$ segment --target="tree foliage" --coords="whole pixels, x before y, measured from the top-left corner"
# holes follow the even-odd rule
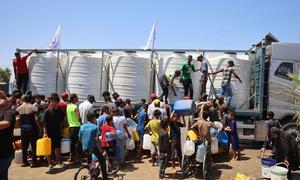
[[[11,74],[11,70],[8,68],[0,68],[0,82],[4,82],[8,83],[10,80]]]

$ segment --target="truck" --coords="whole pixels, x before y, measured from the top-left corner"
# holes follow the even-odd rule
[[[246,53],[248,54],[251,65],[251,75],[250,98],[248,99],[249,109],[244,110],[236,109],[236,112],[238,117],[237,126],[240,139],[244,140],[265,141],[266,123],[266,116],[268,111],[273,111],[275,115],[275,118],[279,120],[282,126],[282,130],[286,131],[294,137],[299,144],[300,140],[300,124],[296,122],[297,118],[296,115],[300,108],[297,104],[300,100],[300,86],[295,83],[288,73],[292,73],[300,77],[300,44],[294,43],[281,43],[270,33],[265,36],[263,40],[258,43],[253,45]]]

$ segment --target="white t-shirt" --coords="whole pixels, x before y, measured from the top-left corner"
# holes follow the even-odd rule
[[[113,116],[113,122],[116,130],[118,130],[123,133],[125,133],[124,125],[128,123],[127,122],[125,116]]]
[[[93,105],[90,102],[86,100],[87,101],[82,102],[79,106],[79,111],[81,119],[83,124],[87,122],[87,115],[89,112],[94,113]]]

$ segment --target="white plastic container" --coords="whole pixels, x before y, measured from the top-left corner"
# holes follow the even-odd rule
[[[143,149],[146,150],[151,150],[151,144],[152,146],[151,140],[151,136],[148,134],[144,134],[143,139]]]
[[[113,92],[113,90],[119,94],[122,99],[131,99],[132,102],[139,102],[141,98],[145,98],[149,97],[151,89],[150,90],[151,63],[151,59],[138,56],[133,52],[126,52],[119,54],[113,54],[111,60],[111,66],[109,70],[109,77],[111,82],[109,85],[110,92]]]
[[[270,168],[271,174],[271,180],[286,180],[287,178],[288,169],[277,165],[282,164],[284,163],[279,163],[274,166]]]
[[[217,138],[212,138],[211,145],[211,153],[213,154],[217,154],[219,151],[218,146],[218,142]]]
[[[96,100],[100,100],[101,95],[100,94],[100,89],[102,88],[101,79],[102,63],[103,63],[101,55],[97,54],[87,53],[81,53],[77,54],[71,55],[70,59],[68,63],[67,73],[66,86],[67,91],[71,93],[76,93],[78,96],[80,100],[85,100],[88,94],[89,95],[94,95],[96,99]],[[104,73],[102,73],[103,77]]]
[[[240,109],[246,109],[248,108],[248,104],[249,103],[244,103],[248,100],[250,92],[250,84],[251,76],[250,78],[251,72],[251,64],[248,58],[248,56],[244,55],[237,54],[231,53],[224,53],[223,55],[219,54],[208,54],[208,55],[204,57],[208,60],[209,72],[215,72],[220,70],[224,68],[228,65],[228,61],[233,60],[235,65],[234,68],[235,71],[243,82],[242,85],[232,74],[231,82],[231,86],[233,93],[233,97],[231,103],[232,106],[239,107],[243,104],[246,104]],[[223,75],[224,74],[220,73],[216,75],[210,75],[212,81],[214,85],[217,95],[219,95],[221,90],[221,86],[223,79]],[[207,86],[207,92],[209,95],[213,95],[214,93],[209,80],[208,79]]]
[[[186,58],[185,53],[174,53],[176,52],[169,54],[164,53],[160,53],[159,61],[157,63],[157,69],[158,77],[156,77],[156,91],[158,92],[158,96],[162,94],[162,90],[160,86],[159,82],[157,78],[159,78],[164,74],[174,74],[175,70],[180,70],[182,66],[186,61]],[[174,96],[174,94],[170,88],[169,91],[169,95],[168,99],[170,104],[174,104],[176,102],[175,101],[183,99],[184,95],[184,91],[183,84],[179,82],[179,79],[175,79],[173,83],[173,86],[177,95],[178,96]]]
[[[22,154],[22,150],[16,150],[15,153],[15,162],[18,164],[22,164],[23,163],[23,159],[22,156],[23,158]]]
[[[43,53],[42,54],[38,54],[31,56],[28,60],[29,77],[28,88],[31,91],[36,92],[40,94],[44,94],[47,98],[51,93],[56,92],[56,83],[57,67],[58,59],[56,55]],[[65,91],[65,83],[64,79],[65,75],[65,70],[67,61],[67,57],[64,53],[60,53],[58,70],[57,87],[58,93]]]
[[[71,152],[70,151],[70,139],[62,139],[61,142],[61,153],[63,154]]]

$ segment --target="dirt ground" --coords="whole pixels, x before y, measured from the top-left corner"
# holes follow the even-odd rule
[[[212,173],[213,179],[224,179],[228,180],[234,179],[237,172],[243,173],[252,177],[252,179],[261,179],[261,170],[260,161],[257,157],[260,151],[256,149],[244,149],[242,152],[242,157],[240,161],[232,162],[228,162],[228,159],[224,158],[219,155],[213,157],[213,171]],[[46,166],[35,168],[26,167],[22,167],[18,164],[13,161],[11,166],[9,170],[9,180],[33,180],[37,179],[42,180],[54,180],[52,179],[61,180],[70,180],[74,178],[74,173],[78,170],[79,166],[74,166],[68,165],[65,171],[59,171],[53,174],[47,174],[47,168]],[[137,162],[133,160],[129,160],[125,162],[117,176],[113,179],[122,179],[129,180],[155,180],[159,179],[158,176],[159,167],[152,167],[148,157],[144,156],[143,162]],[[176,173],[172,172],[172,168],[168,167],[166,170],[166,175],[170,177],[167,179],[183,179],[183,178],[180,172]],[[300,171],[292,173],[296,179],[300,180]],[[192,177],[191,177],[185,179],[189,179],[197,179]],[[201,175],[197,177],[201,179]]]

